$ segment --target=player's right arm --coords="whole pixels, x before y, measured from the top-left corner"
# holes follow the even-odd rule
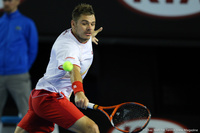
[[[70,73],[70,78],[72,83],[72,87],[74,91],[75,99],[75,103],[77,107],[86,109],[89,102],[89,101],[85,95],[84,91],[82,91],[80,90],[84,88],[78,88],[78,91],[76,90],[77,88],[75,87],[83,87],[82,84],[82,79],[80,71],[80,67],[76,65],[73,65],[73,68],[71,72]]]

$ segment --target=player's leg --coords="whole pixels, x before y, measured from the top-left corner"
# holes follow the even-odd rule
[[[85,116],[81,118],[76,122],[76,123],[69,128],[68,129],[68,130],[78,133],[99,133],[99,130],[97,125],[90,119],[86,116]],[[17,126],[14,133],[28,133],[27,131],[22,128],[18,126]]]
[[[30,96],[29,101],[29,109],[27,113],[22,119],[19,123],[16,128],[15,133],[20,133],[37,132],[48,132],[48,133],[53,131],[54,129],[54,123],[42,118],[36,114],[34,110],[33,109],[33,105],[32,107],[33,101],[32,96],[34,91],[35,90],[33,90]],[[40,102],[36,103],[39,104],[39,103]]]
[[[91,120],[91,119],[86,116],[83,116],[83,117],[76,121],[72,126],[68,128],[68,130],[79,133],[99,133],[99,129],[95,122]]]
[[[86,116],[72,103],[62,94],[57,93],[53,93],[44,91],[34,91],[34,93],[32,93],[33,99],[31,100],[33,100],[32,104],[34,112],[39,116],[44,119],[52,122],[57,124],[62,127],[68,130],[70,130],[79,133],[99,133],[99,130],[97,125],[90,119]]]
[[[40,117],[36,114],[35,113],[34,111],[29,109],[29,111],[27,113],[20,122],[17,126],[15,130],[15,133],[26,133],[30,132],[35,133],[39,132],[43,133],[41,132],[48,133],[53,132],[54,128],[54,123],[44,119]]]
[[[17,126],[14,133],[29,133],[27,131],[22,128],[18,126]]]

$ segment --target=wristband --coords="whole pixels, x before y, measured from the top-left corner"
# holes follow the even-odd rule
[[[72,83],[72,88],[74,92],[74,96],[77,92],[83,91],[81,92],[84,92],[83,87],[83,86],[82,82],[78,81],[76,81]]]

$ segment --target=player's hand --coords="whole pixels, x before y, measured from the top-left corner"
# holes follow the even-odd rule
[[[93,42],[97,45],[98,45],[98,41],[99,41],[95,36],[104,29],[102,28],[104,27],[100,27],[100,28],[92,33],[92,42]]]
[[[87,109],[87,108],[89,101],[83,92],[77,92],[75,95],[75,102],[76,106],[83,109]]]

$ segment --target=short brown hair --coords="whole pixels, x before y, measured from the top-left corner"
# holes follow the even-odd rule
[[[87,15],[95,15],[92,5],[87,4],[83,3],[78,5],[74,8],[74,9],[72,13],[72,20],[76,21],[77,23],[77,21],[80,17],[82,14]]]

